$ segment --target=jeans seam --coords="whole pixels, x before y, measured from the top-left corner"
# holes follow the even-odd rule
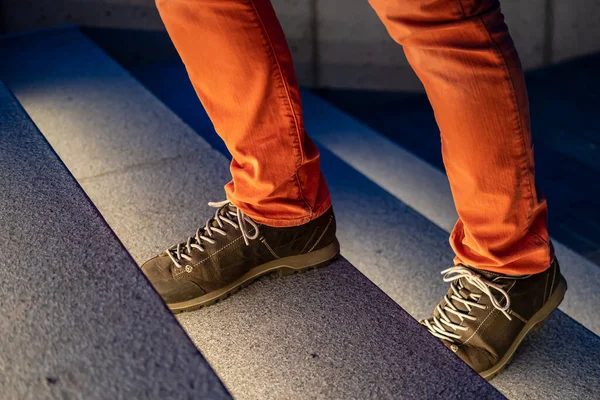
[[[491,35],[482,17],[478,16],[477,18],[480,22],[479,26],[483,28],[483,30],[493,45],[493,49],[500,58],[507,76],[510,87],[510,95],[512,104],[516,111],[518,116],[517,123],[521,141],[521,149],[525,148],[526,142],[524,137],[522,117],[516,96],[516,90],[512,80],[510,70],[503,54],[498,44]],[[534,207],[534,190],[535,188],[531,181],[529,174],[529,165],[530,163],[525,152],[520,161],[523,162],[523,158],[525,158],[525,168],[521,167],[521,171],[525,171],[525,176],[529,189],[529,198],[530,210],[533,211]],[[535,232],[529,227],[529,223],[531,220],[532,212],[528,217],[527,231],[540,239],[544,243],[549,244],[549,241],[545,240],[542,236]],[[464,9],[463,0],[457,0],[463,18],[467,18],[467,16]]]
[[[482,17],[478,17],[481,26],[493,45],[493,49],[500,58],[502,62],[503,68],[508,78],[508,82],[510,86],[510,97],[512,105],[515,109],[518,117],[517,119],[518,129],[520,135],[521,145],[521,150],[525,149],[526,143],[523,130],[523,124],[521,112],[516,97],[516,90],[511,78],[511,73],[505,58],[498,44],[494,40],[489,31]],[[529,200],[530,210],[533,211],[534,207],[534,189],[528,172],[529,168],[529,162],[527,158],[526,150],[519,158],[521,163],[525,162],[524,169],[521,165],[521,171],[525,171],[525,177],[529,190]],[[532,212],[528,217],[528,222],[530,222]]]
[[[494,46],[493,47],[495,51],[502,61],[504,69],[508,77],[508,81],[510,86],[510,95],[512,104],[515,109],[518,116],[517,120],[521,143],[521,150],[525,149],[526,145],[526,141],[524,136],[522,116],[521,113],[516,96],[516,90],[513,82],[511,78],[511,73],[505,58],[498,44],[494,40],[489,31],[482,17],[478,17],[480,24]],[[521,166],[521,171],[525,171],[524,176],[527,181],[529,198],[530,212],[527,221],[527,232],[534,234],[537,237],[545,244],[549,244],[549,242],[536,232],[532,231],[530,224],[534,208],[534,199],[537,195],[534,193],[535,189],[535,185],[532,184],[531,177],[529,176],[530,166],[530,161],[527,156],[527,150],[521,156],[520,161],[525,164]]]
[[[535,236],[536,237],[544,243],[547,244],[551,243],[549,242],[551,241],[547,240],[538,233],[534,231],[530,228],[528,228],[528,232]]]
[[[462,17],[465,18],[467,17],[465,11],[464,12],[464,7],[462,3],[462,0],[457,0],[457,2],[459,6],[461,13]]]
[[[510,85],[510,94],[512,105],[516,110],[518,117],[517,121],[521,142],[521,149],[526,148],[526,143],[524,135],[522,117],[516,97],[516,91],[511,76],[510,70],[499,46],[494,40],[491,35],[482,17],[478,17],[479,21],[485,32],[494,46],[493,48],[502,61],[504,69],[508,77],[508,81]],[[525,171],[525,176],[529,190],[529,199],[530,209],[533,213],[534,207],[535,187],[532,183],[529,174],[529,162],[526,152],[521,156],[521,163],[525,158],[525,169],[522,165],[520,170]],[[534,232],[528,224],[527,231],[540,239],[543,243],[548,244],[549,242],[536,232]],[[528,217],[528,222],[530,222],[532,214],[531,212]]]
[[[309,205],[304,196],[301,183],[297,172],[304,159],[302,151],[298,149],[300,141],[300,125],[291,100],[291,96],[283,75],[281,65],[277,56],[270,37],[256,5],[254,0],[250,0],[256,16],[260,24],[264,36],[267,42],[267,49],[277,68],[278,76],[280,81],[279,83],[280,87],[285,93],[287,105],[292,115],[293,125],[296,137],[295,136],[296,142],[293,146],[296,152],[295,163],[296,170],[294,174],[300,197],[304,204],[305,209],[309,212],[309,219],[313,214],[313,210]]]

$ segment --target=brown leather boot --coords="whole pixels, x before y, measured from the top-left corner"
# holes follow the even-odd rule
[[[336,222],[332,208],[318,218],[303,225],[294,227],[276,228],[256,223],[232,204],[226,201],[210,204],[218,208],[214,216],[190,238],[185,242],[175,245],[142,265],[142,270],[173,312],[189,311],[203,307],[224,299],[251,283],[259,277],[270,272],[279,271],[284,275],[326,265],[339,254],[339,244],[335,236]]]
[[[442,271],[445,282],[452,282],[447,294],[436,308],[431,318],[421,321],[433,335],[439,338],[454,352],[485,379],[492,379],[507,365],[519,345],[531,329],[545,320],[560,305],[567,289],[567,283],[560,271],[558,261],[555,260],[546,271],[538,274],[522,276],[509,276],[492,273],[461,265]]]

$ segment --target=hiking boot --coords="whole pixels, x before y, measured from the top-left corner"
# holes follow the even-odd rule
[[[567,289],[567,282],[560,272],[559,263],[555,259],[547,270],[539,274],[519,276],[508,276],[484,271],[462,265],[454,266],[442,272],[445,282],[452,282],[447,294],[436,308],[431,318],[420,321],[434,335],[484,378],[489,380],[496,376],[509,362],[519,345],[530,330],[543,322],[562,301]]]
[[[214,216],[190,238],[185,242],[174,245],[161,254],[151,259],[142,265],[142,270],[173,312],[189,311],[203,307],[224,299],[261,276],[276,270],[285,275],[323,266],[327,264],[339,254],[339,244],[335,236],[336,222],[332,207],[320,217],[301,226],[280,228],[271,227],[257,223],[228,201],[208,204],[217,208]]]

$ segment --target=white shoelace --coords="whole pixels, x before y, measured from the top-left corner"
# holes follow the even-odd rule
[[[446,282],[451,282],[451,289],[453,293],[449,299],[447,294],[444,298],[445,305],[442,309],[440,302],[436,309],[439,315],[423,321],[430,333],[439,338],[454,343],[462,337],[455,331],[465,331],[469,328],[461,325],[464,320],[476,320],[476,316],[468,315],[473,308],[485,309],[487,306],[477,303],[483,294],[490,298],[492,306],[500,311],[510,320],[512,319],[508,313],[510,306],[510,298],[508,294],[501,286],[486,279],[469,268],[462,266],[454,266],[441,272],[444,275],[443,280]],[[465,279],[483,293],[469,293],[466,298],[459,292],[464,286],[460,279]],[[499,292],[506,300],[503,307],[492,293],[492,290]],[[460,310],[453,304],[451,300],[461,303],[466,307],[467,311]],[[453,314],[460,319],[460,323],[456,324],[449,318],[447,313]]]
[[[257,238],[259,234],[259,227],[255,222],[238,208],[235,207],[236,212],[229,209],[221,216],[220,212],[223,207],[229,207],[230,202],[226,200],[218,202],[209,202],[208,206],[217,208],[214,217],[210,218],[203,227],[198,228],[195,235],[188,238],[185,243],[180,243],[166,250],[167,253],[177,268],[182,268],[180,261],[184,260],[191,261],[192,257],[190,256],[192,249],[196,249],[202,252],[206,252],[202,244],[203,241],[213,244],[217,242],[212,238],[214,232],[218,233],[224,237],[228,234],[222,229],[226,223],[241,231],[241,234],[246,245],[249,245],[249,240],[253,240]],[[251,236],[248,232],[247,224],[254,228],[254,232]],[[213,221],[217,223],[218,227],[212,226]]]

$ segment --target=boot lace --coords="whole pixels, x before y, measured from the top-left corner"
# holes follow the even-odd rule
[[[474,321],[478,318],[469,314],[473,308],[485,309],[486,305],[478,304],[479,299],[484,295],[490,298],[492,306],[502,312],[504,316],[510,320],[512,319],[508,313],[510,306],[510,298],[508,294],[501,286],[486,279],[469,268],[462,266],[454,266],[441,272],[444,275],[443,280],[446,282],[451,282],[451,289],[452,293],[450,298],[446,295],[443,300],[436,308],[438,314],[422,322],[435,337],[454,343],[461,339],[461,335],[456,332],[461,331],[465,331],[470,328],[461,325],[464,320]],[[465,288],[463,279],[465,280],[482,292],[480,293],[474,293]],[[505,299],[503,306],[493,294],[492,290],[498,292]],[[449,314],[456,316],[460,322],[451,321]],[[462,304],[466,310],[458,309],[455,304]]]
[[[238,208],[232,205],[228,200],[217,202],[209,202],[208,205],[217,209],[214,216],[207,220],[206,224],[198,229],[193,237],[189,237],[186,241],[173,246],[165,251],[177,268],[182,268],[182,260],[191,261],[192,259],[191,255],[192,249],[196,249],[202,252],[206,251],[203,246],[203,242],[213,244],[217,241],[212,236],[217,233],[223,236],[227,236],[227,232],[223,230],[225,223],[233,226],[236,230],[240,230],[245,244],[249,246],[249,240],[253,240],[257,238],[259,234],[259,225]],[[248,226],[249,225],[254,229],[254,233],[250,236]]]

